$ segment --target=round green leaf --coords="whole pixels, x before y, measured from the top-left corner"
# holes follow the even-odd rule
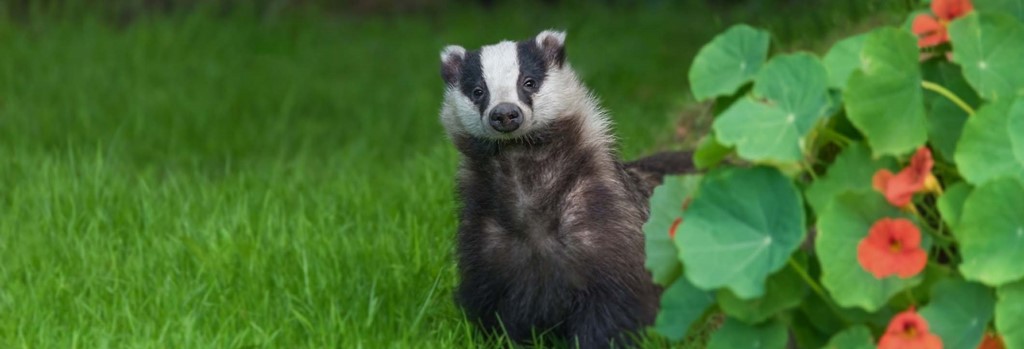
[[[1024,94],[1024,69],[1020,69],[1020,64],[1024,56],[1024,25],[1008,15],[999,13],[986,13],[976,11],[952,22],[949,26],[948,32],[953,48],[953,60],[961,65],[966,79],[983,98],[994,101]]]
[[[963,205],[967,197],[970,193],[972,189],[969,185],[963,182],[959,182],[947,188],[938,200],[937,205],[942,218],[949,226],[954,227],[958,225],[962,211]]]
[[[942,338],[943,349],[975,349],[981,341],[987,327],[993,316],[995,301],[992,290],[979,284],[957,280],[947,279],[936,284],[932,289],[931,302],[919,312],[928,322],[930,331]]]
[[[867,236],[871,226],[882,217],[907,218],[906,215],[888,203],[882,195],[873,191],[859,191],[841,194],[834,199],[819,217],[817,224],[817,235],[815,243],[822,270],[822,284],[830,292],[836,303],[844,307],[859,307],[870,312],[878,310],[896,293],[919,284],[922,279],[921,274],[905,280],[894,275],[880,280],[863,269],[857,259],[857,247],[861,240]]]
[[[700,175],[687,175],[685,176],[666,176],[662,185],[656,187],[650,201],[650,216],[644,226],[646,257],[645,266],[651,272],[655,282],[662,285],[667,285],[680,275],[682,268],[678,256],[678,251],[669,234],[670,229],[676,219],[682,217],[684,201],[692,194],[700,180]]]
[[[803,53],[778,56],[767,63],[757,75],[752,98],[741,99],[716,119],[713,126],[717,139],[723,144],[736,147],[739,155],[747,160],[787,163],[799,163],[803,153],[803,138],[830,107],[831,100],[827,90],[828,73],[816,57]]]
[[[997,289],[997,296],[998,300],[995,309],[995,325],[998,332],[1002,337],[1007,349],[1024,349],[1024,281],[1002,286]]]
[[[677,234],[676,239],[686,269],[685,276],[697,286],[707,290],[728,286],[739,298],[748,299],[763,296],[766,277],[783,267],[790,254],[799,246],[805,236],[805,216],[800,196],[794,184],[775,169],[765,167],[748,168],[731,168],[712,171],[705,176],[689,208],[684,214],[684,222]]]
[[[1012,15],[1019,21],[1024,22],[1024,0],[972,0],[972,3],[975,9],[979,11],[994,13],[1004,13]]]
[[[924,143],[927,137],[927,128],[921,86],[921,76],[918,60],[919,55],[916,40],[910,33],[893,28],[887,28],[874,31],[868,34],[860,55],[860,66],[849,78],[843,95],[849,120],[864,134],[876,157],[883,155],[898,155],[910,152]]]
[[[843,150],[829,167],[827,173],[811,184],[805,192],[807,200],[816,213],[820,215],[825,209],[827,204],[837,195],[848,191],[867,190],[872,189],[872,178],[879,169],[886,168],[891,170],[895,168],[897,164],[891,157],[884,157],[880,159],[872,159],[869,149],[861,143],[853,143]]]
[[[856,35],[837,42],[828,52],[824,58],[824,62],[829,74],[829,87],[837,89],[841,89],[845,87],[849,77],[860,65],[859,59],[861,50],[867,35]]]
[[[978,185],[993,179],[1003,177],[1014,177],[1024,179],[1024,123],[1024,99],[1019,100],[1005,100],[986,105],[967,121],[960,141],[957,146],[955,157],[961,174],[969,183]]]
[[[749,325],[731,318],[727,318],[723,326],[712,334],[707,349],[778,349],[785,348],[788,340],[788,334],[786,328],[782,323],[775,321],[760,325]]]
[[[759,323],[784,310],[798,306],[808,290],[800,276],[791,268],[787,268],[769,277],[766,284],[766,291],[763,297],[747,300],[741,299],[727,289],[719,290],[718,295],[718,301],[723,311],[728,315],[747,323]]]
[[[960,249],[963,260],[960,266],[960,270],[966,279],[978,281],[991,286],[998,286],[1024,278],[1024,215],[1024,186],[1019,180],[1006,178],[990,181],[977,187],[967,198],[964,204],[959,226],[953,232],[960,244]]]
[[[858,326],[851,327],[835,335],[823,349],[874,349],[875,345],[874,340],[870,331],[868,328],[862,325],[856,325]]]
[[[710,292],[702,290],[694,286],[684,278],[678,278],[662,293],[661,306],[654,325],[654,330],[661,335],[673,341],[683,340],[695,320],[700,318],[703,314],[714,302],[713,296]]]
[[[756,29],[746,25],[735,25],[725,32],[717,36],[708,44],[701,48],[696,56],[689,72],[689,78],[692,92],[698,101],[722,95],[731,95],[739,88],[751,80],[761,67],[766,59],[771,36],[768,32]]]

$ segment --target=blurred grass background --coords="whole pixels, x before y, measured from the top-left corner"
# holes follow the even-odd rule
[[[731,24],[744,20],[775,31],[777,50],[820,49],[834,30],[855,30],[861,23],[890,21],[907,6],[895,1],[822,0],[638,1],[510,3],[487,1],[160,1],[0,1],[0,348],[292,348],[475,347],[483,344],[450,301],[456,280],[451,252],[456,217],[452,178],[458,159],[437,121],[442,89],[437,63],[439,49],[450,42],[473,48],[503,39],[524,39],[546,28],[568,29],[568,58],[613,115],[623,155],[629,159],[663,146],[677,146],[676,125],[689,107],[685,73],[697,49]]]

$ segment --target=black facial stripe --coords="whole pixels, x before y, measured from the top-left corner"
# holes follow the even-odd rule
[[[480,51],[473,51],[466,53],[462,68],[462,74],[460,80],[460,89],[463,94],[476,104],[482,115],[488,105],[489,99],[489,92],[485,81],[482,74],[482,68]],[[482,97],[475,97],[473,91],[478,87],[484,91]]]
[[[532,96],[539,90],[543,83],[547,72],[547,63],[545,62],[543,53],[533,40],[526,40],[517,43],[517,52],[520,74],[517,82],[518,86],[517,90],[520,100],[528,106],[532,107]],[[535,81],[534,87],[530,88],[525,87],[524,83],[529,77]]]

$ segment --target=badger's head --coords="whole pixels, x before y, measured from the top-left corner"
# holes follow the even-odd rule
[[[483,47],[476,51],[468,51],[460,46],[446,46],[441,53],[441,75],[446,85],[445,100],[441,115],[442,122],[450,134],[463,135],[492,140],[518,139],[545,127],[572,108],[589,103],[589,96],[579,83],[565,59],[565,33],[557,31],[543,31],[534,38],[518,42],[505,41]]]

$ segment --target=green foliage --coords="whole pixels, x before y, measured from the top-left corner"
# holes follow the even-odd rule
[[[993,327],[1009,349],[1024,349],[1024,270],[1019,266],[1024,252],[1024,97],[1024,25],[1020,21],[1024,5],[1020,0],[978,0],[977,10],[949,23],[950,43],[921,49],[909,28],[879,28],[836,42],[822,60],[810,53],[790,53],[773,56],[757,72],[731,79],[730,87],[697,97],[718,96],[713,132],[698,149],[696,161],[714,169],[703,177],[674,243],[680,256],[663,264],[683,266],[683,275],[699,290],[718,293],[713,307],[727,316],[724,326],[710,338],[709,348],[745,348],[757,343],[765,347],[781,347],[788,331],[801,346],[840,349],[873,348],[878,341],[871,334],[891,335],[884,330],[895,315],[916,310],[947,349],[974,349]],[[719,38],[708,46],[723,52],[744,52],[744,42]],[[731,150],[753,167],[718,163]],[[690,78],[709,72],[707,65],[692,65]],[[807,226],[814,226],[813,243],[803,242]],[[679,208],[652,203],[652,213]],[[753,74],[753,87],[736,92]],[[742,32],[758,32],[743,26]],[[651,258],[665,259],[662,252]]]
[[[907,218],[900,210],[892,206],[878,193],[871,191],[844,192],[835,198],[820,215],[817,224],[818,234],[815,245],[817,251],[829,251],[818,256],[823,270],[820,280],[838,305],[846,307],[858,307],[871,312],[876,311],[886,304],[892,296],[921,282],[921,276],[905,279],[894,276],[878,279],[865,270],[857,261],[857,244],[866,237],[871,226],[881,218]]]
[[[932,297],[928,305],[921,309],[920,314],[928,320],[930,331],[938,335],[943,340],[943,349],[976,349],[980,343],[989,323],[993,318],[995,302],[993,290],[982,285],[967,282],[958,280],[946,279],[934,285],[932,289]]]
[[[752,96],[738,101],[717,118],[713,126],[716,138],[725,145],[735,146],[740,156],[748,160],[784,163],[797,163],[803,158],[804,137],[831,105],[827,90],[828,73],[817,57],[803,53],[775,57],[762,68],[756,77]]]
[[[968,121],[969,113],[948,98],[933,91],[925,91],[925,104],[928,111],[928,139],[934,150],[947,160],[953,161],[957,143],[961,136],[964,124]],[[925,79],[941,85],[964,100],[970,107],[975,107],[979,104],[980,99],[964,78],[961,69],[957,65],[944,61],[929,61],[922,66]]]
[[[763,322],[783,310],[793,308],[799,305],[809,289],[802,282],[799,275],[791,268],[786,268],[767,278],[765,295],[755,299],[743,299],[737,296],[731,290],[723,289],[718,292],[717,300],[723,311],[731,317],[735,318],[747,323],[754,324]]]
[[[772,321],[764,324],[756,325],[749,325],[731,318],[728,318],[720,329],[713,334],[707,347],[709,349],[760,349],[783,348],[785,347],[787,340],[786,326],[778,321]]]
[[[760,69],[767,56],[770,40],[770,33],[744,25],[737,25],[717,37],[698,52],[689,73],[689,77],[692,92],[698,100],[702,100],[719,96],[732,94],[743,85],[750,81]]]
[[[645,250],[647,255],[646,266],[652,273],[653,278],[658,284],[668,286],[681,274],[681,265],[678,259],[678,251],[670,236],[670,230],[682,218],[684,202],[692,196],[700,179],[700,176],[667,176],[662,185],[656,188],[650,200],[652,205],[660,207],[676,207],[677,211],[665,210],[654,211],[643,227],[646,243]]]
[[[849,78],[843,96],[850,121],[864,134],[876,157],[883,155],[900,155],[908,153],[925,142],[927,132],[921,85],[921,78],[914,36],[909,33],[891,28],[884,28],[868,33],[861,51],[860,66]]]
[[[829,74],[829,87],[836,89],[843,89],[846,85],[850,75],[858,69],[860,65],[860,56],[866,37],[865,35],[858,35],[841,40],[836,43],[828,52],[824,58],[824,62]]]
[[[712,294],[691,284],[686,278],[678,277],[663,293],[661,301],[661,308],[654,325],[654,330],[661,335],[672,340],[680,340],[686,336],[692,324],[700,318],[703,314],[713,303],[714,299]]]
[[[748,169],[731,168],[712,171],[705,176],[689,208],[684,214],[684,221],[676,236],[681,259],[686,267],[685,276],[697,286],[708,290],[726,286],[742,299],[756,298],[764,294],[764,280],[772,273],[782,268],[790,254],[798,247],[805,234],[805,218],[799,193],[793,183],[775,169],[763,167]]]
[[[1016,177],[1024,180],[1024,135],[1012,127],[1021,127],[1017,120],[1024,119],[1024,100],[1004,100],[985,105],[972,117],[968,119],[956,151],[956,160],[959,165],[960,172],[966,181],[976,185],[1002,177]]]
[[[1024,278],[1024,268],[1020,268],[1021,256],[1024,256],[1024,215],[1021,210],[1024,206],[1024,185],[1019,179],[1003,178],[985,183],[973,190],[964,203],[962,216],[954,234],[959,242],[963,259],[960,269],[966,279],[979,281],[991,286],[998,286]]]
[[[844,330],[835,335],[823,349],[871,349],[875,348],[874,341],[869,329],[863,325],[859,325]]]
[[[1024,95],[1024,70],[1018,68],[1024,53],[1024,24],[1005,14],[976,12],[950,23],[949,35],[954,48],[953,59],[963,67],[965,78],[982,97],[993,101]]]
[[[963,182],[959,182],[946,189],[945,193],[940,197],[936,205],[944,221],[951,227],[956,227],[959,223],[964,203],[973,189],[967,184]]]
[[[707,169],[715,166],[721,162],[727,155],[731,153],[734,149],[721,144],[713,135],[709,135],[702,139],[698,146],[693,159],[695,166],[699,169]]]
[[[846,192],[871,190],[872,177],[879,169],[895,169],[897,163],[889,157],[872,159],[869,148],[860,143],[854,143],[843,149],[836,158],[826,174],[810,184],[804,194],[815,212],[825,212],[827,206],[836,195]]]
[[[1024,316],[1020,315],[1024,313],[1024,280],[997,288],[997,302],[995,312],[995,326],[998,331],[1003,337],[1007,348],[1012,349],[1024,348]]]
[[[1019,21],[1024,22],[1024,0],[972,0],[972,3],[976,9],[989,13],[1000,13],[1009,14],[1015,17]]]

